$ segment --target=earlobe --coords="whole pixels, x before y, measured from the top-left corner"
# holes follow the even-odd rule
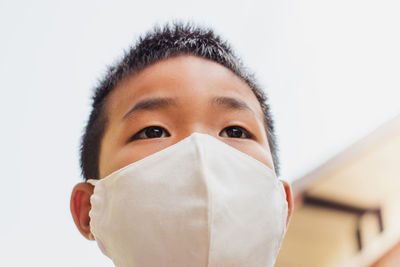
[[[88,183],[84,182],[76,185],[72,192],[70,204],[70,209],[75,223],[81,233],[85,237],[90,240],[95,240],[90,230],[90,219],[89,214],[91,207],[90,198],[93,193],[94,186]]]
[[[288,206],[288,213],[286,222],[286,226],[288,226],[293,210],[293,197],[291,187],[288,182],[287,182],[283,180],[279,180],[282,182],[286,195],[286,199]]]

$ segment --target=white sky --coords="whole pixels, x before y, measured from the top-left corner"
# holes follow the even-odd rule
[[[154,23],[176,18],[190,19],[212,27],[227,38],[265,87],[274,113],[281,150],[282,177],[291,181],[305,174],[381,124],[400,113],[400,15],[399,1],[314,0],[292,1],[175,1],[116,1],[1,1],[0,3],[0,93],[2,185],[0,189],[1,228],[0,235],[0,266],[112,266],[109,260],[101,254],[95,243],[87,241],[76,230],[69,212],[69,198],[73,185],[81,180],[78,159],[79,140],[89,111],[91,90],[106,69],[138,35],[151,27]]]

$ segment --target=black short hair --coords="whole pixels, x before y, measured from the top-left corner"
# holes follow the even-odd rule
[[[257,84],[253,75],[249,73],[241,62],[240,58],[236,56],[229,44],[223,40],[210,29],[197,26],[192,24],[172,23],[160,27],[156,26],[142,37],[138,39],[137,43],[126,51],[122,59],[108,69],[106,74],[95,89],[92,101],[92,109],[82,137],[80,149],[80,165],[82,170],[82,174],[85,179],[99,179],[99,158],[101,141],[107,126],[107,114],[105,106],[106,101],[109,94],[123,79],[138,72],[151,65],[162,60],[181,55],[192,55],[214,61],[226,67],[247,83],[257,98],[261,106],[264,116],[264,124],[276,172],[279,176],[279,165],[277,151],[277,145],[274,128],[274,125],[269,106],[266,102],[267,98],[263,91]]]

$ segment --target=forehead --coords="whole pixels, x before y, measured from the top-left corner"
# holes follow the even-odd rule
[[[126,78],[117,85],[108,97],[106,105],[107,113],[110,121],[123,117],[124,113],[136,102],[147,97],[170,97],[179,99],[180,101],[190,105],[205,103],[205,100],[217,96],[224,96],[237,98],[245,102],[254,112],[259,119],[263,122],[263,114],[259,102],[249,86],[241,79],[229,69],[213,61],[193,56],[184,55],[171,58],[161,61],[147,67],[138,73],[130,76]]]

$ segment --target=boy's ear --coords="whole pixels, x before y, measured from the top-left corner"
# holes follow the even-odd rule
[[[80,232],[85,237],[90,240],[95,240],[90,230],[90,221],[89,212],[91,208],[90,198],[93,193],[94,186],[85,182],[83,182],[76,185],[73,189],[70,202],[70,208],[74,221]]]
[[[286,199],[288,204],[288,213],[286,222],[286,226],[288,226],[293,210],[293,197],[291,187],[286,181],[282,180],[280,180],[282,183],[283,184],[286,195]]]

